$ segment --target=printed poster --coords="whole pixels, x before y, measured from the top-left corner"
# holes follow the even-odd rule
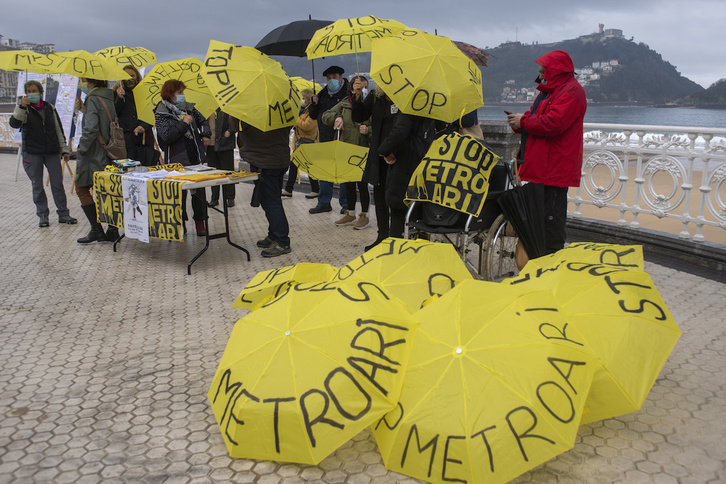
[[[126,236],[149,244],[149,222],[147,196],[147,179],[137,178],[129,176],[122,176],[122,187],[124,214],[124,231]]]

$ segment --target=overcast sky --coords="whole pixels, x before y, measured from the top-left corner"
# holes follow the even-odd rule
[[[0,36],[38,43],[55,43],[57,51],[83,49],[91,52],[115,45],[142,46],[156,52],[159,62],[194,56],[203,60],[210,39],[237,44],[253,46],[270,30],[295,20],[307,19],[310,13],[313,18],[332,20],[370,15],[397,20],[409,26],[469,43],[481,47],[494,47],[505,41],[538,42],[545,43],[572,38],[597,31],[599,22],[607,28],[622,29],[625,37],[646,43],[685,76],[705,87],[726,76],[726,6],[723,0],[616,0],[598,1],[580,0],[497,2],[488,1],[468,2],[422,0],[415,1],[367,0],[357,3],[341,0],[311,2],[286,0],[217,0],[201,1],[179,0],[161,2],[157,0],[109,2],[94,0],[35,0],[29,3],[17,1],[4,8]]]

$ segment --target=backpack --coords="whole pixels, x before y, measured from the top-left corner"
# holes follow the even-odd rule
[[[110,123],[109,130],[109,142],[105,144],[99,130],[97,136],[99,141],[102,146],[111,160],[127,159],[126,145],[123,130],[117,120],[113,120],[107,107],[104,101],[99,100],[107,114]]]

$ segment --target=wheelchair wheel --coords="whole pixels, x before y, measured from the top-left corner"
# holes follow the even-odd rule
[[[515,260],[515,249],[519,238],[514,234],[514,229],[503,214],[500,214],[493,223],[488,232],[486,240],[482,248],[482,255],[480,272],[485,280],[496,282],[500,282],[504,279],[516,276],[519,272]]]

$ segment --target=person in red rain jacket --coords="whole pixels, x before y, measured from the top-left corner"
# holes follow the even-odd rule
[[[538,88],[540,92],[527,113],[508,114],[508,122],[513,131],[522,133],[520,153],[518,162],[521,163],[520,176],[525,181],[544,184],[545,203],[545,239],[547,254],[563,249],[566,238],[567,196],[568,187],[577,187],[580,183],[583,152],[583,123],[587,105],[585,91],[575,77],[573,61],[566,51],[556,50],[548,53],[536,60],[539,65]]]

